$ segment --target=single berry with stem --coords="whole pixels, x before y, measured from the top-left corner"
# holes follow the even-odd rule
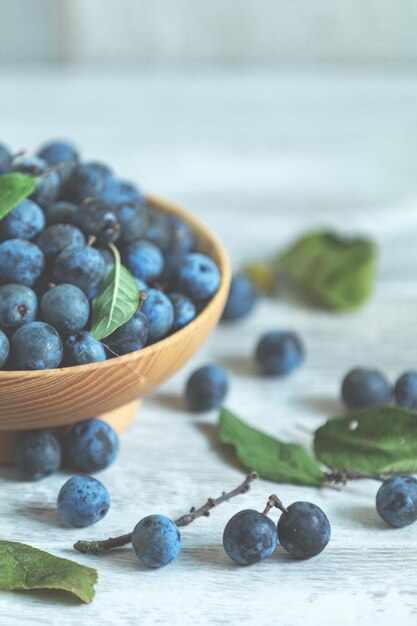
[[[64,345],[65,363],[70,366],[83,365],[106,360],[106,351],[102,343],[94,338],[88,331],[81,331],[66,338]]]
[[[376,508],[378,513],[385,522],[393,527],[399,528],[411,524],[417,520],[417,481],[414,477],[406,475],[395,475],[385,480],[378,490],[376,498]]]
[[[265,514],[251,509],[247,509],[239,512],[230,519],[225,528],[223,536],[223,545],[226,552],[230,558],[240,565],[251,565],[263,560],[272,554],[275,549],[277,542],[277,528],[274,522]]]

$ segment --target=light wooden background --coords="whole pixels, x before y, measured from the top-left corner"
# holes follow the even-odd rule
[[[417,3],[413,0],[130,0],[0,0],[0,62],[67,62],[147,64],[250,63],[386,63],[417,63]]]
[[[212,360],[226,365],[232,376],[232,389],[227,404],[251,423],[282,438],[309,443],[309,432],[341,409],[338,399],[341,378],[348,369],[358,364],[381,367],[392,380],[404,369],[417,366],[417,247],[417,162],[417,84],[414,72],[273,72],[229,71],[105,73],[16,69],[1,73],[0,138],[19,148],[32,148],[49,136],[65,135],[81,144],[86,157],[107,160],[126,176],[138,180],[146,189],[184,204],[223,237],[235,265],[273,252],[306,228],[322,225],[373,236],[380,250],[378,279],[373,299],[358,313],[339,315],[305,309],[280,301],[264,301],[255,315],[240,325],[218,328],[207,345],[188,366],[146,401],[133,427],[122,438],[121,455],[116,465],[98,476],[109,488],[113,504],[108,516],[97,526],[83,530],[62,529],[55,516],[55,497],[67,476],[61,473],[37,484],[16,483],[12,471],[1,469],[0,537],[29,543],[98,567],[101,576],[94,602],[87,607],[43,593],[0,593],[0,624],[98,624],[102,626],[200,624],[371,626],[415,625],[417,610],[417,525],[390,531],[379,519],[373,506],[377,485],[368,480],[340,491],[277,485],[262,481],[248,495],[225,505],[183,531],[184,548],[180,559],[160,572],[142,568],[128,548],[96,559],[74,554],[70,547],[76,539],[103,537],[130,530],[141,517],[156,511],[175,517],[239,482],[244,473],[217,443],[215,413],[195,417],[184,410],[180,399],[186,377],[195,366]],[[296,563],[280,551],[266,562],[250,568],[235,567],[222,551],[221,536],[229,516],[244,507],[260,508],[269,494],[276,490],[286,504],[299,499],[313,500],[329,514],[334,538],[320,558]],[[295,375],[283,381],[258,378],[251,356],[260,333],[274,327],[296,329],[306,342],[307,362]]]

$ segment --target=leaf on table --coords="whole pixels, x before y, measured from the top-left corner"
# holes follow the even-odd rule
[[[230,444],[235,447],[238,458],[247,469],[257,471],[263,478],[282,483],[316,486],[320,485],[323,478],[323,472],[318,464],[302,445],[285,443],[258,430],[248,425],[227,409],[222,408],[220,412],[219,434],[221,443]]]
[[[329,419],[326,423],[315,432],[314,443],[314,450],[317,457],[322,463],[332,469],[343,469],[360,471],[372,474],[379,473],[417,472],[417,414],[397,407],[372,407],[351,412],[346,416]]]
[[[137,310],[139,305],[140,293],[136,283],[130,272],[121,263],[119,251],[113,244],[109,244],[112,250],[115,258],[115,262],[104,281],[100,294],[93,300],[92,307],[93,320],[92,325],[91,334],[95,339],[100,340],[106,338],[119,327],[131,319]]]
[[[37,182],[36,178],[17,172],[0,175],[0,220],[6,216],[9,212],[19,204],[27,197],[32,194],[35,189]]]
[[[319,305],[329,309],[346,310],[359,306],[368,298],[373,286],[376,270],[376,250],[374,244],[368,240],[359,238],[346,238],[332,232],[318,231],[307,234],[296,241],[293,245],[277,258],[277,266],[283,270],[285,277],[298,288],[304,294]]]
[[[0,540],[0,590],[8,590],[57,589],[69,592],[76,596],[85,603],[90,603],[94,596],[94,585],[97,581],[98,577],[96,570],[66,559],[60,558],[43,551],[21,543]]]

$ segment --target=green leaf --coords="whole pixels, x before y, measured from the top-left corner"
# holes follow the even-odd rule
[[[219,434],[221,442],[225,444],[231,444],[235,447],[238,458],[247,469],[257,471],[263,478],[282,483],[287,483],[316,486],[320,485],[323,478],[323,472],[319,465],[302,445],[284,443],[246,424],[228,410],[222,407],[220,414],[220,430]]]
[[[317,457],[322,463],[332,469],[340,469],[355,470],[373,474],[378,473],[417,472],[417,414],[397,407],[373,407],[349,413],[346,417],[332,418],[316,431],[314,439],[314,450]]]
[[[57,589],[67,591],[76,596],[86,603],[91,602],[94,596],[94,585],[97,581],[98,577],[96,570],[66,559],[60,558],[25,544],[0,540],[0,590],[6,590]]]
[[[140,295],[136,282],[130,272],[121,264],[120,255],[116,247],[112,244],[109,245],[112,250],[115,258],[115,262],[104,281],[102,289],[99,295],[94,299],[92,304],[93,318],[91,335],[98,340],[103,339],[107,337],[118,328],[132,318],[138,308]]]
[[[0,175],[0,219],[4,218],[8,213],[27,197],[32,194],[35,189],[37,182],[36,178],[16,172]]]
[[[305,235],[297,241],[276,260],[289,280],[308,297],[321,306],[331,309],[344,310],[354,308],[362,304],[369,296],[374,282],[376,270],[376,250],[373,244],[365,239],[355,239],[345,238],[331,232],[319,231]]]

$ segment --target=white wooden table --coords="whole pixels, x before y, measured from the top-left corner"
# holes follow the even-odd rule
[[[182,555],[173,565],[155,572],[142,568],[130,548],[95,558],[75,554],[70,548],[75,539],[105,537],[130,530],[140,518],[155,511],[174,517],[241,481],[244,472],[217,442],[215,413],[196,416],[185,412],[180,399],[184,383],[192,368],[212,360],[227,365],[233,378],[228,405],[251,423],[281,437],[309,444],[308,432],[341,409],[338,399],[341,376],[357,363],[380,367],[393,379],[404,369],[417,366],[417,246],[417,165],[417,77],[398,71],[387,76],[380,72],[279,73],[242,71],[100,75],[59,70],[14,72],[0,74],[0,138],[17,147],[34,147],[45,138],[65,135],[80,143],[87,157],[107,160],[126,176],[136,179],[148,190],[182,203],[218,232],[227,245],[236,268],[244,260],[264,257],[310,226],[325,225],[373,236],[380,247],[379,275],[373,299],[356,314],[336,315],[305,309],[280,301],[262,301],[256,314],[242,324],[218,328],[207,345],[188,366],[145,402],[135,423],[122,438],[122,452],[116,465],[99,476],[109,488],[113,505],[101,524],[81,531],[60,528],[55,511],[56,494],[67,476],[61,473],[35,485],[16,482],[10,469],[1,469],[0,537],[29,543],[98,568],[100,577],[95,600],[89,607],[46,592],[0,594],[0,624],[190,624],[375,624],[416,624],[417,524],[398,531],[387,529],[375,514],[374,501],[377,484],[368,480],[340,490],[303,488],[258,481],[248,495],[236,499],[183,530]],[[244,507],[260,508],[273,490],[288,504],[297,499],[311,499],[327,512],[333,527],[332,541],[322,556],[302,563],[291,560],[279,549],[274,557],[254,567],[240,568],[229,561],[222,548],[222,531],[229,516]],[[286,380],[266,380],[257,376],[251,357],[259,334],[274,327],[296,329],[306,341],[307,359],[303,368]]]

